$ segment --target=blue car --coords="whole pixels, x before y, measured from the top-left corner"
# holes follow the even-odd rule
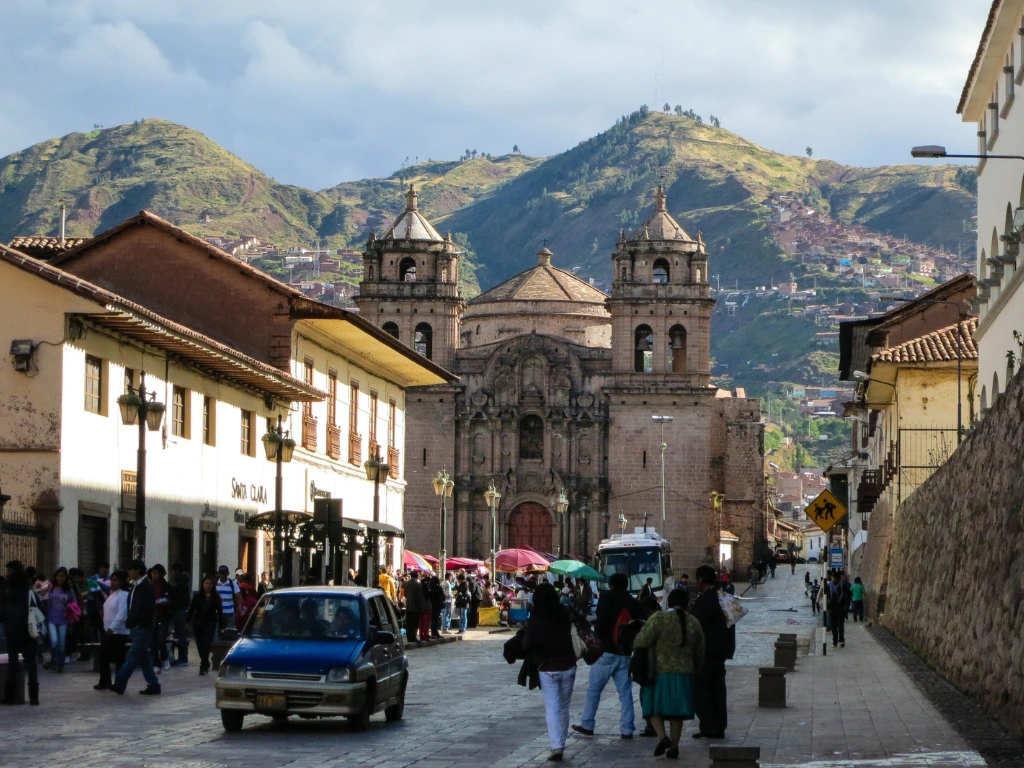
[[[346,716],[354,730],[366,730],[372,715],[383,710],[388,722],[402,719],[409,674],[405,646],[393,604],[380,590],[367,588],[305,587],[275,590],[262,596],[240,637],[222,662],[216,684],[216,701],[226,732],[240,731],[246,714],[260,713],[282,720],[293,714],[308,717]]]

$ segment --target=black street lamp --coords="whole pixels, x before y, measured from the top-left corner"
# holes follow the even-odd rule
[[[565,515],[569,505],[569,501],[566,496],[564,486],[560,492],[559,496],[555,502],[555,506],[559,521],[559,527],[558,555],[561,559],[564,554],[564,525]]]
[[[276,428],[271,427],[263,438],[265,453],[268,460],[276,463],[275,496],[274,549],[272,568],[276,586],[284,585],[284,550],[285,546],[282,521],[283,513],[283,463],[291,462],[296,443],[283,428],[283,418],[279,413]]]
[[[491,534],[490,565],[491,579],[494,580],[496,576],[496,554],[498,547],[498,528],[497,513],[498,505],[501,499],[501,494],[496,487],[493,478],[484,494],[485,501],[491,511]]]
[[[140,372],[139,388],[128,387],[127,393],[117,398],[123,424],[129,426],[138,423],[138,441],[136,479],[136,519],[134,528],[133,559],[145,560],[146,535],[146,430],[159,431],[165,409],[164,404],[155,401],[156,391],[145,391],[145,371]]]
[[[922,159],[936,159],[953,158],[976,159],[1015,159],[1024,160],[1024,156],[1016,155],[988,154],[951,154],[947,153],[946,148],[939,145],[922,145],[911,148],[911,154],[913,158]]]
[[[390,466],[382,461],[378,447],[374,456],[364,463],[367,479],[374,483],[374,495],[373,518],[375,523],[380,523],[380,500],[379,488],[382,483],[386,483],[390,472]],[[369,537],[373,547],[373,554],[372,561],[367,566],[360,569],[363,585],[368,586],[373,583],[373,572],[377,567],[380,556],[380,547],[379,530],[375,529],[373,535]]]

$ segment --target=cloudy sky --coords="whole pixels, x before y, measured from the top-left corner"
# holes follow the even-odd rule
[[[815,155],[861,166],[908,161],[912,144],[935,143],[972,152],[974,130],[960,122],[955,109],[991,0],[669,0],[518,0],[506,4],[471,0],[148,0],[12,0],[0,4],[0,157],[50,137],[155,116],[196,128],[280,181],[321,189],[348,179],[391,174],[405,159],[456,158],[467,148],[498,154],[518,146],[531,155],[555,154],[599,132],[641,105],[681,104],[766,147],[796,155],[812,145]]]

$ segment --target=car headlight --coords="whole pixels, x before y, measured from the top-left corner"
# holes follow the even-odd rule
[[[244,678],[246,674],[246,670],[243,665],[222,663],[219,669],[219,677],[227,679],[235,679]]]
[[[352,682],[354,675],[352,670],[347,667],[336,667],[329,670],[327,677],[327,683],[347,683]]]

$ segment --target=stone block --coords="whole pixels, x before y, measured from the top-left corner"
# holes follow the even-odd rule
[[[787,699],[786,690],[786,667],[760,667],[759,672],[758,701],[759,708],[785,708]]]
[[[709,755],[711,759],[710,768],[759,768],[760,747],[710,746]]]
[[[780,640],[775,642],[774,657],[774,663],[776,667],[783,667],[790,672],[795,670],[797,654],[797,644],[795,640]]]

